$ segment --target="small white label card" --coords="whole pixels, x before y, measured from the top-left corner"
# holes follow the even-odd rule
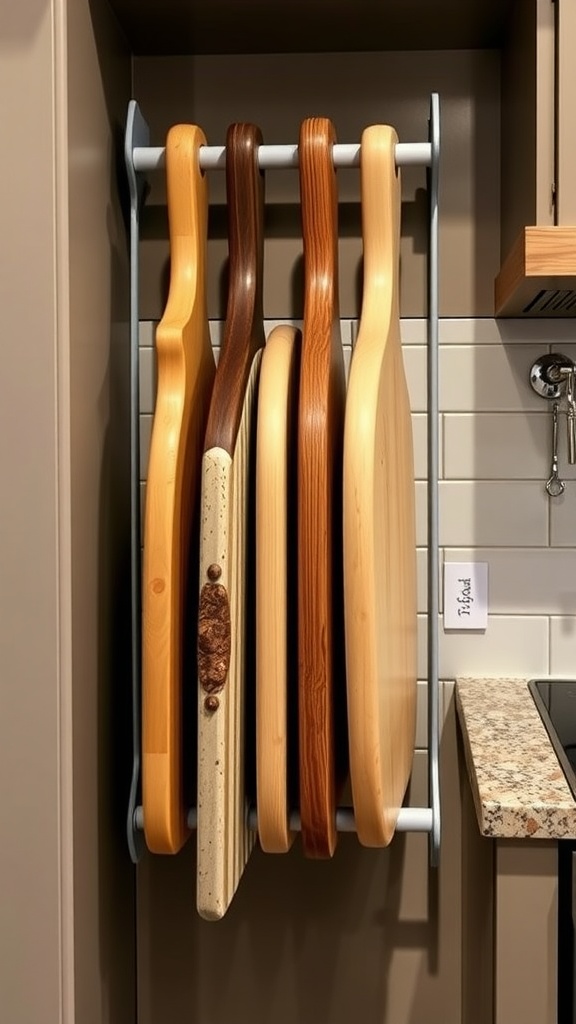
[[[465,563],[457,562],[444,562],[444,630],[483,630],[487,629],[488,609],[488,563],[484,562]]]

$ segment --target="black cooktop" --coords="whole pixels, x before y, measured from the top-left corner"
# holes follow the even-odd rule
[[[528,685],[557,755],[564,771],[567,781],[576,800],[576,680],[554,679],[556,680],[531,680]]]

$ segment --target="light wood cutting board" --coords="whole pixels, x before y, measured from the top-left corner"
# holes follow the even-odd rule
[[[400,342],[398,286],[401,197],[400,177],[395,167],[396,132],[388,126],[372,126],[363,132],[361,146],[361,182],[364,264],[364,283],[361,319],[349,375],[344,438],[344,561],[346,656],[351,778],[356,829],[361,844],[382,847],[390,842],[411,771],[415,737],[416,687],[416,562],[413,455],[411,417]]]
[[[325,118],[311,118],[302,123],[299,142],[299,162],[304,254],[304,313],[298,415],[298,596],[300,810],[304,851],[308,857],[330,857],[336,846],[336,803],[340,780],[345,773],[346,750],[343,631],[341,519],[341,464],[345,398],[345,375],[339,325],[337,187],[331,149],[336,140],[333,125]],[[344,728],[339,730],[340,713],[344,713]]]
[[[271,853],[287,853],[295,837],[289,828],[290,808],[298,802],[294,781],[297,776],[297,641],[296,542],[296,435],[301,333],[295,327],[277,326],[268,338],[262,358],[259,388],[256,471],[256,716],[258,833],[262,850]]]
[[[158,384],[147,478],[144,535],[142,603],[142,704],[143,726],[142,781],[145,838],[149,849],[157,853],[176,853],[189,835],[186,820],[187,803],[183,780],[183,669],[186,619],[194,616],[187,607],[189,552],[197,548],[197,536],[191,537],[197,518],[202,448],[215,367],[208,331],[205,280],[208,198],[206,178],[199,169],[198,150],[207,142],[200,128],[180,124],[169,131],[166,147],[166,167],[171,260],[169,298],[156,333]],[[197,556],[193,575],[197,577]]]
[[[224,338],[216,375],[204,446],[201,510],[198,730],[197,910],[203,918],[217,921],[227,910],[256,839],[249,827],[247,790],[253,770],[245,756],[255,757],[254,720],[253,550],[248,537],[254,515],[250,491],[253,486],[257,381],[264,336],[262,304],[264,179],[258,168],[258,147],[262,142],[260,131],[254,125],[236,124],[228,129],[226,147],[226,172],[229,244],[229,290]]]

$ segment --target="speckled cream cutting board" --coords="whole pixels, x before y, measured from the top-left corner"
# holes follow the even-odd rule
[[[249,775],[255,752],[253,695],[254,675],[253,597],[254,568],[249,535],[254,520],[251,499],[254,477],[253,454],[255,439],[256,388],[264,337],[262,304],[264,181],[258,167],[259,130],[253,125],[236,124],[228,129],[226,148],[226,174],[229,232],[229,285],[226,324],[207,425],[202,468],[200,594],[198,641],[198,800],[197,831],[197,909],[204,918],[218,921],[228,908],[256,839],[248,826]]]

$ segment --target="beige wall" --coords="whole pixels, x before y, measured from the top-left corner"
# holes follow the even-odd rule
[[[127,238],[119,204],[119,186],[123,184],[122,137],[131,84],[130,55],[105,2],[69,0],[67,7],[67,156],[68,336],[61,338],[62,363],[67,367],[66,394],[62,399],[69,439],[70,504],[69,543],[73,761],[74,935],[75,1023],[128,1024],[135,1016],[134,870],[128,856],[125,834],[131,743],[129,603],[129,370]]]
[[[0,988],[3,1016],[23,1024],[59,1021],[63,937],[60,916],[61,875],[60,752],[60,672],[58,510],[57,308],[55,290],[55,146],[53,9],[47,0],[33,0],[25,5],[3,5],[0,21],[0,80],[3,157],[0,167],[0,220],[2,224],[0,291],[3,337],[0,382],[0,463],[3,481],[0,544],[0,654],[0,798],[2,809],[2,838],[0,845]]]
[[[126,737],[126,677],[126,553],[127,530],[126,399],[127,359],[126,244],[117,206],[113,144],[123,118],[130,87],[130,62],[104,4],[82,0],[31,0],[25,4],[4,4],[0,16],[1,135],[5,149],[0,169],[0,215],[2,223],[0,294],[3,322],[3,366],[0,378],[0,461],[3,479],[1,554],[0,796],[3,810],[0,850],[0,995],[2,1019],[24,1024],[129,1022],[135,1015],[133,901],[134,876],[123,838],[127,771],[115,754]],[[105,69],[99,65],[96,38],[107,58]]]

